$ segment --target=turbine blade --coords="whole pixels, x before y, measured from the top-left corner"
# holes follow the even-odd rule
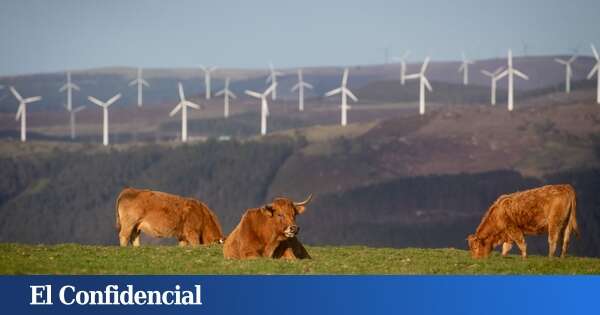
[[[289,90],[293,92],[299,89],[300,85],[300,82],[296,84]]]
[[[72,111],[75,113],[76,113],[86,108],[84,107],[86,106],[80,106],[76,108]]]
[[[414,74],[406,75],[403,77],[407,80],[416,79],[420,77],[421,75],[420,73],[416,73]]]
[[[23,98],[22,97],[16,90],[13,86],[9,86],[11,87],[9,88],[14,96],[15,96],[15,98],[21,102],[23,101]]]
[[[497,80],[502,78],[506,76],[507,74],[508,76],[508,69],[507,69],[503,71],[499,74],[498,75],[496,78]]]
[[[111,105],[119,99],[121,98],[121,94],[119,93],[118,93],[106,102],[106,107],[110,106]]]
[[[170,117],[174,116],[182,107],[184,103],[182,102],[180,102],[169,114]]]
[[[342,86],[344,86],[344,88],[347,84],[348,76],[349,69],[347,68],[345,69],[344,70],[342,82]]]
[[[228,90],[227,91],[226,93],[231,97],[231,98],[236,99],[237,97],[234,93]]]
[[[79,86],[75,85],[77,84],[71,83],[71,87],[75,90],[79,91],[80,90]]]
[[[500,73],[504,68],[505,67],[501,66],[499,67],[496,69],[495,69],[493,73],[495,74],[493,75],[496,75]]]
[[[24,105],[22,104],[20,104],[18,108],[18,109],[15,119],[16,120],[18,121],[21,117],[23,113],[24,109]]]
[[[271,84],[263,93],[262,95],[266,96],[271,93],[272,93],[275,88],[276,88],[277,84]]]
[[[185,99],[185,97],[183,87],[181,83],[182,82],[178,82],[178,89],[179,93],[180,101],[184,101]]]
[[[30,103],[38,101],[42,99],[42,97],[40,96],[36,96],[34,97],[30,97],[23,100],[24,103]]]
[[[68,85],[66,84],[64,84],[59,90],[59,92],[63,92],[67,89]]]
[[[577,55],[574,55],[567,61],[569,64],[575,61],[578,57]]]
[[[566,65],[567,63],[567,61],[557,58],[555,58],[554,61],[561,64]]]
[[[326,97],[338,94],[339,93],[342,91],[342,87],[338,88],[337,88],[326,93],[325,94]]]
[[[421,68],[420,74],[424,74],[427,68],[430,58],[428,57],[426,57]]]
[[[481,70],[481,73],[487,76],[493,77],[494,75],[494,74],[486,70]]]
[[[462,72],[463,71],[465,67],[465,63],[463,63],[463,65],[462,63],[458,69],[458,72]]]
[[[150,87],[149,83],[145,80],[143,79],[141,79],[142,85],[147,86],[145,87]]]
[[[137,84],[138,82],[138,80],[136,79],[131,81],[128,83],[128,86],[132,86]]]
[[[185,102],[185,106],[187,106],[195,109],[199,109],[202,107],[199,105],[186,100]]]
[[[246,90],[245,93],[246,94],[253,97],[258,98],[262,98],[262,95],[259,93],[254,91]]]
[[[600,57],[594,45],[592,44],[591,43],[591,48],[596,59],[596,60],[600,61]]]
[[[429,91],[432,91],[432,87],[429,82],[427,78],[424,76],[423,75],[422,79],[425,85]]]
[[[598,71],[600,66],[600,63],[597,63],[591,70],[588,75],[587,78],[587,79],[591,79],[594,74],[594,73]]]
[[[351,92],[352,91],[346,88],[344,88],[344,91],[353,101],[357,102],[358,100],[358,98]]]
[[[88,96],[88,100],[95,104],[99,106],[104,106],[104,103],[103,102],[99,100],[94,97],[90,96]]]
[[[304,82],[303,83],[304,87],[305,87],[309,89],[313,89],[313,86],[311,84]]]
[[[526,80],[529,80],[529,77],[523,73],[518,70],[514,69],[513,70],[514,74]]]
[[[215,96],[220,96],[224,94],[225,94],[225,90],[222,90],[218,91],[216,94],[215,92]]]

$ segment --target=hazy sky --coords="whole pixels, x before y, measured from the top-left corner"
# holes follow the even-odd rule
[[[279,67],[383,63],[385,47],[389,47],[390,56],[398,55],[406,48],[413,52],[411,59],[418,60],[427,54],[436,59],[458,59],[463,49],[470,58],[483,58],[504,55],[507,48],[511,46],[518,55],[523,53],[523,43],[527,43],[529,54],[569,53],[578,47],[581,54],[590,54],[589,42],[594,42],[600,47],[600,0],[513,0],[495,1],[477,0],[401,1],[299,0],[249,1],[166,1],[0,0],[0,75],[54,71],[105,66],[184,67],[202,64],[230,67],[265,67],[270,59]]]

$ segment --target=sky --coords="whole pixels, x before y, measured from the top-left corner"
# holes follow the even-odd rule
[[[250,1],[202,1],[172,0],[168,1],[64,0],[0,0],[0,76],[115,66],[136,66],[157,68],[176,67],[194,67],[201,64],[232,68],[265,68],[270,60],[278,67],[375,64],[385,62],[386,50],[389,58],[400,55],[406,50],[412,51],[409,59],[416,61],[428,55],[437,60],[458,60],[463,50],[470,59],[478,59],[504,56],[510,46],[516,54],[523,54],[526,47],[527,55],[548,54],[568,54],[577,49],[580,54],[591,55],[590,42],[600,47],[600,0],[515,0],[493,1],[484,0],[388,1],[379,0],[361,1],[346,0]]]

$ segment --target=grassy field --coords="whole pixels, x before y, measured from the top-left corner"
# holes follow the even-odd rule
[[[540,256],[531,256],[526,261],[514,255],[504,259],[496,253],[488,260],[474,260],[470,258],[467,251],[454,249],[409,249],[373,248],[360,246],[342,247],[307,247],[314,259],[299,261],[287,261],[264,259],[241,261],[227,260],[223,259],[220,246],[201,247],[193,249],[168,246],[145,246],[138,248],[121,248],[114,246],[90,246],[67,244],[51,246],[39,245],[0,244],[0,274],[600,274],[600,259],[575,257],[550,259]]]

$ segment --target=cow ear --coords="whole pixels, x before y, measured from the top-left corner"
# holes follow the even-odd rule
[[[272,217],[273,215],[274,210],[272,206],[269,204],[268,204],[261,208],[261,213],[269,217]]]
[[[295,206],[294,209],[295,207],[296,214],[301,214],[305,212],[306,208],[306,206]]]

